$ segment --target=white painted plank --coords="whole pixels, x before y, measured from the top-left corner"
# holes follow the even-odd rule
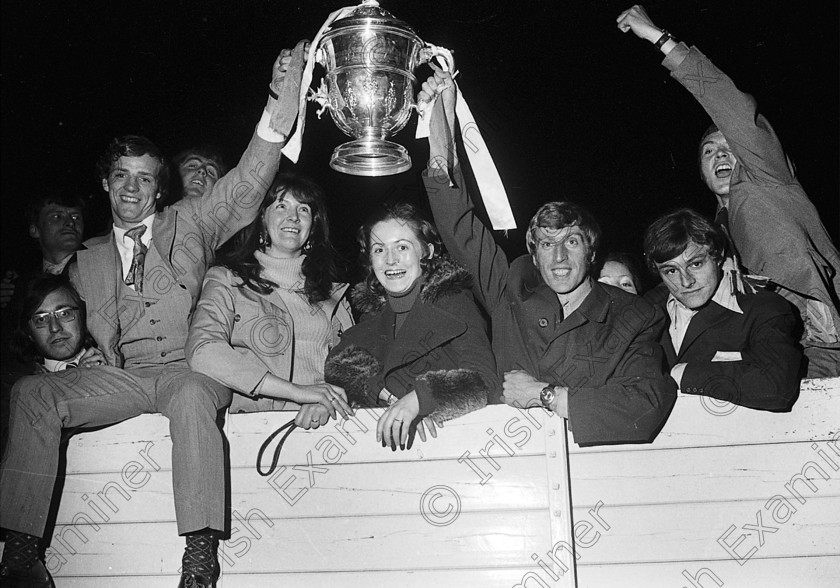
[[[805,505],[792,501],[797,512],[789,512],[773,504],[765,508],[768,499],[748,502],[614,507],[606,504],[597,512],[610,529],[600,529],[593,524],[576,529],[576,542],[580,556],[578,565],[609,564],[636,564],[641,563],[728,559],[732,557],[718,542],[719,538],[731,545],[736,543],[743,534],[743,540],[734,548],[737,555],[744,558],[755,549],[751,557],[778,558],[836,555],[840,541],[840,497],[824,497],[819,493],[805,497]],[[582,509],[575,509],[575,521],[583,521],[587,511]],[[780,520],[788,519],[784,522],[773,521],[774,511]],[[758,515],[763,529],[758,530]],[[831,480],[836,487],[840,480]]]
[[[463,513],[444,526],[432,525],[418,513],[414,516],[349,518],[251,520],[249,527],[234,533],[219,555],[223,566],[257,573],[325,571],[354,571],[415,569],[520,567],[531,564],[530,554],[550,547],[549,523],[545,513],[537,511],[511,511],[499,513]],[[80,529],[86,542],[72,533],[64,533],[62,542],[54,545],[47,563],[61,575],[75,576],[102,573],[111,575],[168,574],[178,569],[184,543],[177,535],[175,524],[167,523],[141,523],[129,525],[101,525],[98,530]]]
[[[681,562],[670,564],[645,564],[614,566],[580,566],[578,570],[580,588],[606,588],[617,586],[624,588],[658,588],[693,587],[689,577],[696,578],[697,586],[712,588],[718,585],[715,578],[721,582],[720,586],[759,586],[763,588],[790,588],[796,586],[812,588],[834,588],[840,575],[840,556],[830,557],[798,558],[772,560],[755,558],[742,567],[732,560],[708,562]],[[461,588],[470,587],[493,588],[519,588],[515,585],[536,575],[548,584],[552,578],[535,563],[528,567],[508,569],[425,570],[421,572],[392,572],[277,574],[243,574],[232,568],[219,579],[218,588],[355,588],[366,588],[382,586],[399,586],[403,588]],[[177,584],[177,575],[156,577],[64,577],[57,579],[57,588],[171,588]],[[532,578],[526,586],[536,588],[541,586]],[[703,568],[709,571],[700,575]]]
[[[222,559],[226,566],[255,573],[364,571],[411,570],[474,567],[520,567],[532,564],[532,553],[548,562],[547,553],[555,548],[561,561],[571,562],[569,551],[551,540],[547,515],[539,510],[484,513],[462,513],[444,526],[434,526],[420,515],[307,519],[264,519],[252,516],[247,525],[235,520],[232,538],[225,544]],[[731,557],[717,540],[735,526],[725,541],[732,545],[744,534],[743,542],[734,548],[742,558],[755,548],[754,558],[780,558],[833,555],[840,544],[840,522],[829,514],[840,512],[840,498],[807,497],[785,523],[774,522],[766,501],[625,507],[602,506],[594,515],[586,509],[574,509],[579,565],[626,564],[723,560]],[[168,573],[178,566],[184,540],[176,536],[174,523],[126,525],[103,525],[97,530],[80,527],[87,544],[77,535],[64,532],[62,543],[53,542],[52,565],[63,557],[62,573],[76,575],[103,569],[113,574]],[[757,512],[761,512],[762,536],[746,527],[757,524]],[[448,522],[442,515],[437,522]]]
[[[218,588],[317,588],[363,588],[397,586],[401,588],[428,588],[432,585],[436,588],[519,588],[518,583],[541,571],[537,564],[523,568],[501,569],[432,570],[397,572],[329,573],[314,572],[305,574],[269,574],[261,575],[228,573],[223,579]],[[552,587],[561,585],[552,582]],[[534,586],[532,580],[528,587]]]
[[[479,459],[481,451],[491,456],[514,455],[542,455],[545,451],[542,429],[547,415],[541,409],[525,411],[498,405],[485,408],[449,422],[438,432],[438,439],[429,439],[424,443],[418,439],[410,449],[394,451],[375,442],[376,416],[382,412],[368,409],[358,411],[354,421],[332,421],[315,431],[295,430],[289,437],[280,455],[279,465],[291,465],[309,461],[316,464],[345,463],[381,463],[388,462],[468,458]],[[262,413],[230,415],[226,430],[231,448],[231,463],[234,467],[254,465],[259,447],[271,433],[294,416],[289,413]],[[264,465],[269,465],[277,439],[263,458]]]
[[[638,504],[659,504],[710,501],[716,502],[768,498],[783,490],[785,485],[806,467],[805,477],[822,480],[822,473],[805,464],[816,464],[828,477],[840,477],[833,467],[840,467],[840,456],[831,449],[828,442],[798,442],[757,446],[746,445],[683,449],[666,449],[655,451],[579,453],[570,455],[570,468],[573,486],[573,501],[578,506],[593,505],[599,500],[609,505]],[[836,495],[840,488],[837,484],[819,491],[821,496]]]
[[[689,588],[712,588],[718,586],[777,588],[805,587],[810,588],[836,588],[840,575],[840,555],[835,556],[776,559],[752,559],[742,566],[733,560],[702,562],[693,561],[662,564],[626,564],[619,566],[594,566],[580,565],[578,571],[580,588],[600,588],[618,586],[629,588],[673,588],[682,586]]]
[[[462,512],[497,510],[548,508],[548,485],[544,456],[526,456],[497,460],[498,471],[485,461],[478,465],[487,473],[486,482],[466,464],[453,461],[439,461],[380,464],[337,464],[320,469],[312,468],[312,481],[305,465],[280,469],[272,476],[262,477],[251,467],[233,469],[231,475],[231,508],[243,515],[256,507],[271,518],[288,517],[292,518],[394,514],[415,514],[426,490],[443,484],[460,496]],[[58,524],[67,524],[81,512],[96,523],[170,522],[175,520],[172,492],[171,472],[147,468],[133,472],[131,487],[118,473],[78,474],[67,476],[57,520]]]

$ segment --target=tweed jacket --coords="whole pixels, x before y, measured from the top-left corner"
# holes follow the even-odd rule
[[[680,389],[681,393],[703,395],[751,408],[775,411],[789,411],[799,393],[799,375],[802,353],[798,343],[798,318],[794,315],[792,306],[778,294],[759,289],[755,294],[742,294],[736,291],[736,298],[743,315],[711,301],[691,318],[679,351],[675,351],[668,329],[663,332],[661,342],[669,368],[682,362],[687,364],[682,376]],[[666,306],[669,292],[663,283],[646,294],[646,298],[661,308],[670,327],[670,321]]]
[[[740,91],[730,79],[696,48],[680,44],[662,61],[673,77],[688,90],[706,111],[727,140],[737,160],[731,176],[728,212],[728,228],[744,265],[751,273],[763,275],[787,289],[825,304],[836,328],[840,328],[840,254],[830,238],[815,209],[795,175],[794,170],[772,126],[759,112],[754,98]],[[819,342],[828,347],[840,347],[840,339]]]
[[[292,402],[254,396],[255,389],[266,374],[270,373],[286,380],[291,380],[293,371],[295,324],[280,296],[275,291],[264,295],[242,286],[242,281],[227,268],[216,266],[208,270],[201,298],[193,316],[186,348],[188,363],[193,370],[207,375],[236,391],[230,409],[230,413],[275,410],[296,410],[300,406]],[[342,333],[354,324],[346,298],[347,284],[335,284],[331,298],[317,304],[330,319],[332,326],[330,346],[336,345]]]
[[[218,181],[211,192],[200,198],[184,199],[156,213],[151,246],[155,248],[169,271],[156,275],[145,275],[144,295],[159,299],[182,290],[189,294],[189,303],[163,323],[182,342],[186,337],[191,314],[199,298],[205,272],[213,260],[214,250],[256,217],[262,200],[278,169],[282,144],[267,142],[255,133],[237,166]],[[103,352],[109,365],[123,367],[125,359],[120,350],[120,314],[117,307],[119,279],[122,273],[114,235],[112,230],[108,235],[85,242],[87,249],[77,252],[77,263],[70,268],[70,278],[86,303],[88,329]],[[127,314],[138,320],[144,314],[144,301],[138,296],[123,302],[131,307]]]
[[[433,170],[424,171],[424,181],[438,229],[449,252],[471,272],[476,281],[473,290],[491,317],[493,346],[500,378],[508,371],[523,370],[540,381],[568,387],[569,425],[578,444],[587,445],[652,441],[664,423],[675,401],[676,385],[665,372],[662,351],[658,343],[665,321],[652,305],[640,297],[593,281],[592,290],[576,311],[565,318],[555,293],[543,281],[530,256],[522,256],[510,264],[488,230],[475,214],[460,169],[453,172],[454,186],[450,186],[448,177]]]
[[[325,367],[326,381],[343,386],[350,400],[358,406],[376,407],[379,403],[379,392],[384,387],[398,399],[415,390],[419,401],[418,419],[429,415],[441,422],[484,407],[488,400],[498,402],[500,387],[497,380],[495,362],[487,332],[487,326],[470,291],[472,280],[467,271],[448,258],[443,258],[425,279],[418,297],[398,332],[394,335],[395,315],[385,297],[374,293],[363,282],[354,289],[352,296],[354,308],[363,314],[360,323],[343,334],[340,344],[331,351]]]

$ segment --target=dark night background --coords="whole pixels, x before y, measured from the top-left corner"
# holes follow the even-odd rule
[[[170,154],[199,141],[219,144],[234,164],[246,145],[264,105],[271,64],[279,51],[315,34],[329,12],[352,2],[286,2],[275,0],[78,3],[4,1],[2,9],[2,269],[21,264],[23,255],[34,254],[22,212],[26,203],[39,189],[66,184],[90,198],[87,238],[108,229],[109,205],[93,171],[96,157],[114,134],[138,133],[149,136]],[[462,87],[498,166],[520,228],[539,204],[550,199],[572,199],[587,205],[603,225],[606,248],[640,252],[642,229],[657,215],[677,206],[690,206],[712,215],[715,201],[700,182],[694,156],[697,140],[708,122],[702,110],[660,65],[661,56],[650,44],[616,30],[615,19],[629,1],[599,0],[584,2],[382,1],[382,6],[415,27],[422,39],[454,50]],[[768,1],[654,0],[645,5],[654,22],[705,53],[743,89],[755,95],[797,165],[799,177],[834,239],[838,240],[838,28],[838,2],[797,3]],[[299,165],[282,164],[315,177],[330,192],[332,223],[340,245],[353,257],[349,238],[367,212],[379,201],[399,196],[424,202],[419,177],[428,155],[427,142],[413,139],[415,119],[395,139],[410,149],[415,168],[403,175],[374,179],[348,176],[329,170],[331,149],[347,140],[327,117],[318,121],[311,106]],[[498,240],[511,255],[525,251],[521,228]],[[417,77],[424,80],[430,70],[420,69]]]

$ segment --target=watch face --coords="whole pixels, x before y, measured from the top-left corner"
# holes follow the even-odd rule
[[[554,388],[550,386],[547,386],[541,390],[540,397],[541,402],[544,407],[548,408],[554,399],[555,393]]]

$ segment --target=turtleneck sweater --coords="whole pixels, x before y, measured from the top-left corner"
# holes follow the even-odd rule
[[[305,255],[292,258],[276,258],[257,250],[254,255],[262,269],[261,276],[277,284],[273,294],[279,296],[289,315],[289,327],[293,337],[291,348],[293,355],[290,381],[296,384],[307,385],[324,381],[323,374],[324,365],[329,349],[329,344],[332,334],[331,321],[320,304],[310,304],[303,290],[305,279],[301,270]]]
[[[388,303],[395,315],[394,336],[395,337],[406,320],[411,309],[414,305],[420,292],[423,280],[421,275],[406,292],[399,294],[393,294],[386,291]]]

